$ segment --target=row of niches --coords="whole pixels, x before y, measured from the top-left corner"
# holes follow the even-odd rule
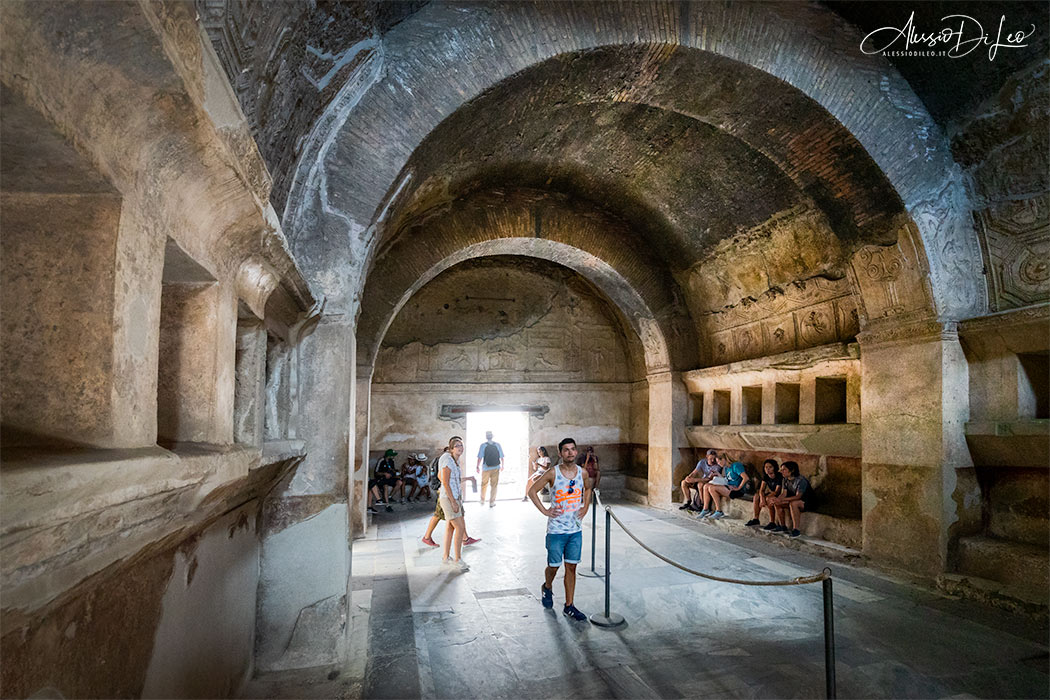
[[[851,385],[850,376],[812,376],[804,381],[772,381],[707,390],[690,395],[690,424],[708,426],[780,424],[832,424],[859,423],[859,387]]]
[[[293,347],[266,329],[265,324],[171,241],[166,250],[162,290],[158,358],[157,409],[157,443],[170,449],[181,443],[199,443],[260,445],[266,441],[287,439],[293,392],[292,378]]]

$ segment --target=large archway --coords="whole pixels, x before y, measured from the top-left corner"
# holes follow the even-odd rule
[[[817,201],[842,234],[855,225],[870,225],[864,201],[879,200],[880,178],[896,195],[898,217],[887,211],[862,244],[891,245],[911,226],[914,240],[904,243],[922,257],[915,269],[930,271],[931,294],[913,305],[943,316],[970,313],[983,297],[975,239],[965,209],[966,199],[941,134],[908,87],[882,59],[847,51],[859,37],[832,13],[817,7],[795,8],[789,17],[774,5],[714,6],[709,3],[618,7],[557,3],[465,7],[427,6],[388,34],[385,53],[369,63],[333,104],[308,141],[283,218],[299,250],[338,274],[321,277],[356,280],[361,286],[393,209],[421,183],[420,174],[405,166],[418,147],[444,118],[505,80],[554,59],[574,62],[574,68],[585,68],[590,50],[625,53],[611,72],[620,88],[580,99],[637,103],[692,116],[736,137],[770,159]],[[681,65],[692,65],[693,75],[720,77],[693,91],[702,101],[682,104],[675,90],[660,89],[664,76],[682,72]],[[746,109],[750,96],[784,95],[785,111]],[[443,41],[442,25],[456,33],[455,51],[438,51],[430,42]],[[354,309],[356,291],[332,289],[329,297]],[[549,38],[533,44],[515,42],[522,26]],[[323,241],[346,241],[346,250],[327,250]],[[791,100],[807,103],[804,119],[792,109]],[[468,70],[459,64],[466,54],[474,59]],[[750,42],[757,34],[777,41]],[[879,318],[886,309],[881,307],[866,316]]]

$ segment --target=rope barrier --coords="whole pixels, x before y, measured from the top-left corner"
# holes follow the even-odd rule
[[[639,539],[618,517],[609,506],[602,503],[599,490],[595,489],[592,497],[606,512],[605,540],[605,570],[603,575],[605,586],[605,601],[604,614],[594,613],[590,619],[596,625],[609,628],[617,627],[625,623],[624,617],[610,611],[611,590],[610,586],[611,524],[613,519],[627,535],[645,550],[662,561],[697,577],[720,582],[751,586],[786,586],[810,584],[820,582],[822,586],[824,633],[826,698],[833,699],[837,697],[836,670],[834,636],[833,581],[830,568],[826,568],[817,574],[779,581],[751,581],[715,576],[688,568],[655,551]],[[592,571],[594,571],[594,535],[592,531]]]
[[[789,580],[775,581],[750,581],[716,576],[691,569],[655,551],[639,539],[618,517],[610,507],[601,502],[600,494],[596,489],[595,498],[599,504],[633,540],[649,553],[674,567],[691,574],[709,580],[727,583],[755,586],[778,586],[801,585],[818,583],[828,578],[830,574],[823,571],[818,574],[797,577]]]

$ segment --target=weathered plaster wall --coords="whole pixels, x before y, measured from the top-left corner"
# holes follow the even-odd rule
[[[18,329],[29,350],[42,346],[66,367],[43,378],[27,365],[11,366],[5,344],[4,423],[32,430],[33,410],[11,410],[9,390],[37,379],[38,405],[70,404],[79,415],[96,414],[90,431],[60,427],[61,435],[93,446],[69,450],[54,438],[18,447],[4,440],[1,503],[4,693],[26,696],[49,684],[68,697],[231,695],[251,663],[259,559],[254,525],[259,503],[303,456],[304,444],[293,441],[298,369],[291,361],[278,362],[272,436],[285,441],[262,443],[258,406],[242,414],[255,429],[238,431],[241,444],[234,446],[238,313],[254,318],[293,358],[298,318],[314,301],[289,251],[269,201],[269,178],[238,106],[188,3],[60,3],[4,2],[0,8],[5,37],[0,50],[4,113],[3,160],[4,280],[17,281],[15,293],[4,287],[2,317],[28,326]],[[44,194],[56,202],[79,195],[79,219],[61,205],[27,218],[26,201]],[[344,463],[320,485],[345,495],[346,446],[318,446],[318,453],[342,455]],[[251,512],[233,532],[200,533],[243,506]],[[242,385],[242,396],[262,396],[263,373],[255,369]],[[91,199],[110,197],[108,231],[93,230],[100,218]],[[9,214],[39,246],[17,247],[22,237],[5,235]],[[349,570],[345,527],[338,562]],[[75,361],[80,351],[91,351],[93,364]],[[299,573],[279,567],[266,580]],[[345,574],[334,589],[345,592]]]
[[[145,698],[200,698],[233,696],[251,669],[256,607],[256,592],[259,582],[259,539],[256,531],[259,503],[253,502],[219,520],[197,537],[184,543],[175,550],[171,576],[160,604],[161,609],[154,636],[152,654],[141,695]]]
[[[255,592],[258,581],[258,540],[254,529],[260,503],[253,500],[184,539],[168,542],[118,563],[71,589],[32,619],[14,625],[7,619],[2,639],[4,696],[25,697],[49,688],[65,697],[215,697],[231,695],[251,667]]]
[[[329,504],[326,497],[303,498],[294,499],[282,498],[268,505],[264,522],[264,538],[261,553],[262,572],[258,594],[256,652],[256,667],[262,671],[325,665],[338,663],[345,652],[345,639],[349,631],[345,598],[348,586],[350,557],[350,537],[345,503]]]
[[[631,442],[632,385],[628,384],[515,384],[497,383],[472,385],[412,383],[408,384],[376,383],[372,388],[370,452],[392,449],[402,452],[423,450],[432,455],[440,451],[452,435],[463,435],[466,428],[465,419],[442,418],[442,407],[447,405],[468,406],[473,408],[531,406],[546,407],[550,410],[542,417],[532,416],[529,420],[529,445],[555,446],[565,436],[572,436],[582,445],[617,445]]]
[[[501,256],[462,263],[437,277],[418,292],[399,313],[385,337],[375,371],[376,382],[623,382],[642,374],[638,347],[630,345],[617,312],[583,279],[571,271],[545,261]]]

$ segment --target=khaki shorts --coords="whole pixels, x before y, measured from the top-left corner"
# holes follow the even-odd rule
[[[463,517],[463,513],[462,509],[458,510],[453,509],[451,501],[443,494],[438,498],[438,505],[442,510],[445,517],[449,520]],[[460,504],[460,508],[462,508],[462,504]]]

